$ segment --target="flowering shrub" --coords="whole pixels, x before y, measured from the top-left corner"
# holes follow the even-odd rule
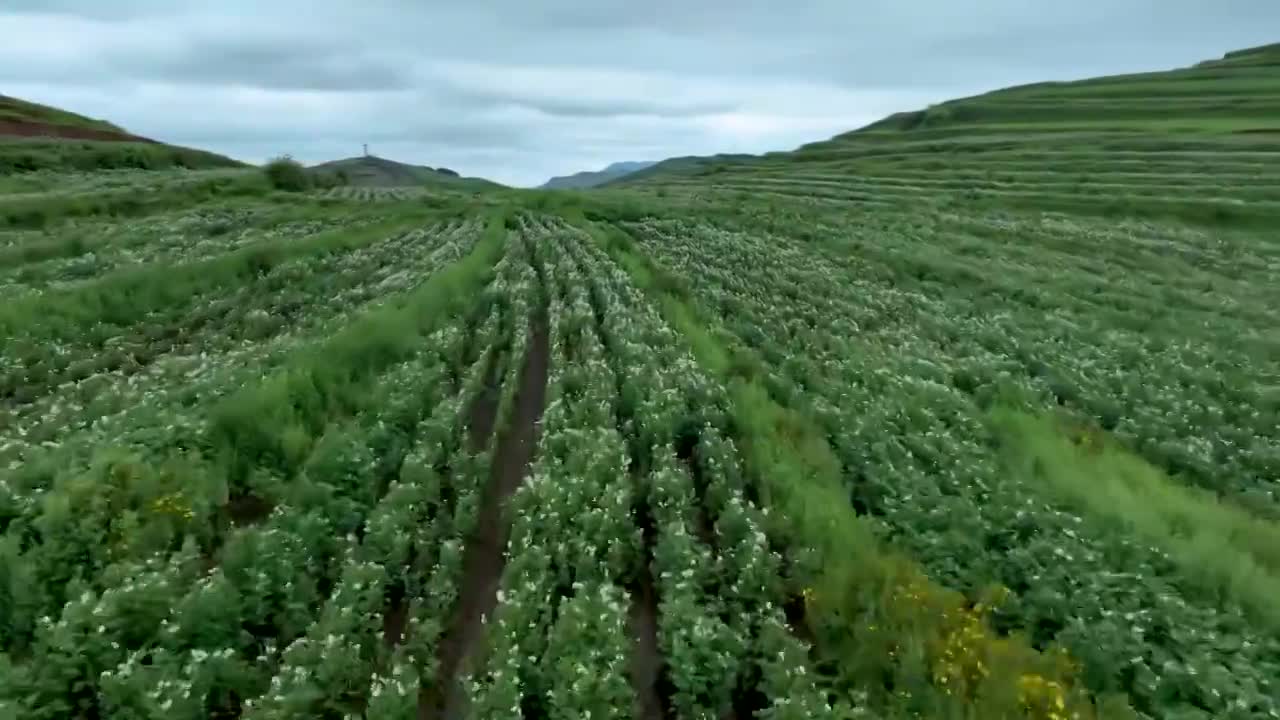
[[[620,719],[632,717],[631,702],[632,693],[625,676],[629,639],[625,630],[626,614],[625,596],[612,584],[592,585],[575,581],[572,590],[573,594],[561,602],[557,619],[550,631],[544,658],[545,675],[549,685],[546,698],[547,716],[553,720],[577,720],[583,718]]]

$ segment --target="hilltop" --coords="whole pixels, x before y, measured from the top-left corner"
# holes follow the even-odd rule
[[[1220,59],[1202,62],[1196,67],[1232,67],[1236,68],[1249,67],[1261,68],[1270,67],[1280,67],[1280,42],[1229,52]]]
[[[244,166],[235,160],[205,151],[171,145],[130,133],[118,126],[104,120],[93,119],[76,113],[0,94],[0,172],[18,172],[49,170],[159,169],[174,167],[194,169]]]
[[[600,171],[583,171],[571,175],[553,177],[541,186],[542,189],[578,189],[595,187],[645,169],[656,164],[652,161],[625,161],[613,163]]]
[[[450,169],[407,164],[375,156],[362,156],[327,162],[313,166],[312,170],[343,174],[352,186],[379,188],[406,187],[438,184],[479,189],[502,187],[498,184],[481,178],[465,178]]]

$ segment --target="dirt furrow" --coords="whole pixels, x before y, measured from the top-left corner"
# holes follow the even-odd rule
[[[629,624],[634,644],[629,664],[630,677],[635,696],[634,717],[640,720],[663,720],[670,717],[669,706],[670,688],[665,686],[664,661],[658,642],[658,600],[651,567],[656,534],[647,499],[636,508],[637,524],[641,528],[644,549],[638,577],[628,589],[632,600],[629,610]],[[636,477],[637,486],[643,482]],[[642,492],[641,498],[648,494]]]
[[[502,392],[496,381],[497,370],[500,365],[500,354],[496,352],[491,354],[487,361],[482,388],[470,405],[467,412],[468,440],[468,449],[474,453],[484,450],[488,445],[493,432]]]
[[[483,492],[475,529],[468,539],[463,558],[463,578],[454,610],[438,649],[438,671],[433,683],[424,686],[419,695],[419,718],[452,720],[463,716],[465,699],[458,674],[482,637],[483,618],[491,614],[496,606],[496,595],[504,563],[503,553],[509,534],[509,519],[503,516],[506,502],[526,476],[539,439],[539,424],[545,403],[550,357],[550,345],[547,318],[541,312],[534,320],[527,358],[522,369],[511,423],[499,436],[488,482]]]

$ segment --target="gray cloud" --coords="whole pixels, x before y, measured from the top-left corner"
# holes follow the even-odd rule
[[[1280,22],[1280,5],[1272,0],[1228,0],[1210,8],[1201,0],[1088,0],[1048,4],[1011,0],[865,0],[813,0],[780,4],[774,0],[553,0],[525,1],[301,0],[200,2],[193,0],[7,0],[0,8],[0,90],[114,121],[143,135],[210,148],[255,162],[283,151],[315,162],[351,154],[367,141],[381,154],[521,184],[616,161],[676,155],[785,149],[851,129],[892,112],[1012,84],[1184,66],[1235,48],[1270,42]]]
[[[118,55],[113,59],[121,70],[133,76],[161,78],[170,82],[209,85],[248,84],[257,87],[284,90],[365,91],[402,90],[414,87],[413,74],[406,71],[397,58],[306,40],[286,41],[276,38],[248,39],[232,36],[217,38],[202,38],[186,44],[175,51],[157,57]]]

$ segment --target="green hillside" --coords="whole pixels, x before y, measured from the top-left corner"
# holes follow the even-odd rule
[[[131,134],[116,125],[52,107],[0,95],[0,174],[27,173],[37,171],[81,171],[178,168],[199,169],[242,167],[242,163],[210,152],[165,144]]]
[[[743,154],[718,154],[709,156],[689,156],[669,158],[623,176],[603,183],[606,186],[617,186],[653,178],[659,178],[675,175],[692,175],[704,172],[715,172],[724,164],[754,160],[754,156]]]
[[[1180,70],[1028,85],[942,103],[919,111],[899,113],[861,129],[795,150],[711,169],[703,167],[698,177],[679,179],[651,171],[644,180],[674,186],[702,186],[831,200],[1032,207],[1122,215],[1175,215],[1207,221],[1280,219],[1280,53],[1274,44]]]
[[[125,134],[123,129],[106,121],[89,118],[82,115],[0,94],[0,123],[40,124],[58,127],[75,128]]]

